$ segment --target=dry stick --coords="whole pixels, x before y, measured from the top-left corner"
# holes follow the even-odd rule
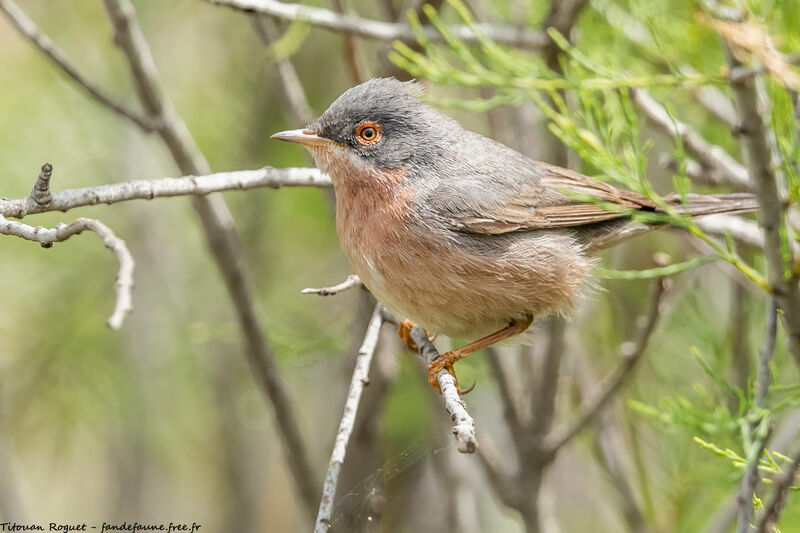
[[[159,122],[150,117],[144,116],[138,112],[130,109],[115,100],[102,89],[91,82],[79,72],[77,68],[67,56],[47,35],[43,34],[33,22],[12,0],[0,0],[0,8],[20,33],[26,37],[64,71],[74,81],[98,102],[137,124],[142,129],[146,131],[153,131],[159,127]]]
[[[261,13],[275,18],[292,21],[301,20],[315,26],[338,32],[344,32],[363,37],[386,41],[400,40],[406,42],[417,42],[415,34],[407,24],[386,22],[368,19],[353,15],[340,14],[330,10],[274,0],[206,0],[211,3],[244,11]],[[550,38],[541,32],[508,25],[478,24],[480,28],[488,37],[497,42],[516,46],[522,48],[539,48],[545,46]],[[469,26],[457,25],[449,28],[458,40],[469,43],[477,43],[478,39]],[[423,26],[423,32],[431,42],[442,42],[444,38],[441,33],[431,26]]]
[[[47,248],[58,242],[62,242],[84,231],[90,231],[96,233],[102,240],[104,245],[114,253],[119,263],[119,268],[115,285],[116,293],[116,303],[112,314],[107,322],[108,326],[115,330],[120,328],[125,317],[132,309],[132,301],[131,292],[133,285],[134,260],[124,241],[115,235],[111,229],[96,219],[84,218],[78,218],[68,224],[61,223],[54,228],[35,227],[15,221],[11,221],[0,215],[0,234],[14,236],[38,243]]]
[[[314,119],[314,115],[306,97],[302,84],[292,63],[289,59],[283,58],[274,62],[287,100],[295,117],[303,123],[308,124]],[[253,16],[253,22],[257,35],[267,47],[279,38],[278,29],[272,19],[264,15]]]
[[[31,199],[40,205],[46,205],[52,200],[49,187],[53,169],[51,164],[45,163],[42,167],[30,195]]]
[[[760,412],[763,407],[768,394],[771,378],[770,366],[774,353],[777,331],[777,316],[778,310],[775,297],[768,298],[767,323],[764,341],[759,354],[759,362],[756,379],[756,387],[752,411],[756,416],[763,417]],[[753,497],[760,479],[758,468],[759,462],[769,434],[756,437],[753,449],[750,454],[737,499],[738,513],[737,533],[745,533],[750,531],[754,518]],[[755,429],[757,422],[751,425]]]
[[[750,180],[760,208],[758,215],[764,235],[764,254],[767,261],[767,279],[771,286],[778,305],[782,310],[787,333],[789,350],[797,365],[800,366],[800,295],[796,281],[787,279],[784,275],[785,266],[783,252],[783,231],[786,227],[786,210],[778,187],[780,166],[773,158],[772,139],[767,131],[763,116],[766,112],[759,108],[759,92],[756,87],[757,78],[747,78],[731,84],[738,106],[740,118],[742,142],[748,157]],[[728,51],[730,70],[740,67],[738,60]],[[793,265],[793,257],[788,263]]]
[[[246,343],[245,354],[254,376],[272,404],[285,453],[303,505],[310,517],[314,515],[317,497],[313,473],[286,388],[281,378],[271,350],[267,343],[252,296],[249,277],[245,269],[246,262],[230,211],[221,196],[215,195],[193,197],[193,205],[202,222],[207,242],[222,274],[233,302]],[[135,11],[129,0],[103,0],[115,32],[115,41],[125,54],[138,95],[147,112],[163,122],[158,132],[182,172],[194,174],[209,174],[210,167],[181,117],[177,113],[164,91],[148,44],[136,19]]]
[[[364,70],[359,52],[359,48],[357,36],[350,32],[344,32],[343,37],[343,46],[344,58],[354,85],[360,84],[367,79],[365,75]],[[341,15],[351,15],[350,11],[344,0],[333,0],[334,7],[337,13]]]
[[[21,218],[34,214],[55,211],[67,211],[78,207],[101,204],[108,204],[141,199],[148,200],[159,198],[193,195],[206,195],[214,192],[260,188],[301,187],[301,186],[330,187],[331,183],[328,177],[316,168],[287,168],[279,169],[265,167],[260,169],[226,172],[197,176],[172,177],[146,180],[137,180],[51,192],[51,200],[46,204],[39,204],[31,198],[13,199],[0,199],[0,214],[10,218]]]
[[[375,349],[378,343],[381,326],[383,322],[382,306],[378,303],[374,310],[361,347],[358,352],[355,365],[345,403],[344,410],[338,429],[322,491],[322,495],[315,523],[315,533],[324,533],[328,531],[333,508],[338,480],[345,458],[349,441],[355,422],[363,389],[368,383],[368,377],[370,366]]]
[[[463,453],[474,453],[478,447],[478,443],[475,433],[475,422],[466,409],[466,405],[460,397],[456,385],[455,378],[444,368],[438,373],[437,377],[446,409],[455,425],[452,430],[458,444],[458,450]],[[424,329],[414,325],[410,332],[410,336],[419,348],[419,353],[428,365],[439,357],[439,352],[429,339]]]
[[[763,249],[764,245],[764,238],[761,229],[758,224],[750,220],[732,215],[724,214],[716,214],[703,217],[695,220],[695,224],[699,227],[706,233],[724,237],[729,234],[735,240],[744,245],[759,249]]]
[[[636,341],[632,343],[626,343],[621,349],[622,361],[611,375],[604,379],[597,392],[587,401],[576,421],[569,427],[559,432],[553,432],[546,440],[544,448],[546,454],[553,455],[562,447],[585,428],[619,390],[645,352],[660,315],[660,307],[666,288],[666,279],[658,278],[655,283],[644,325],[640,328]]]
[[[302,294],[316,294],[320,296],[324,296],[335,295],[351,288],[361,286],[360,278],[355,274],[350,274],[344,281],[334,286],[317,288],[306,288],[302,290]]]
[[[770,502],[767,506],[756,531],[759,533],[771,533],[778,521],[780,514],[785,506],[788,494],[794,482],[800,467],[800,450],[795,455],[790,466],[774,483],[774,495]]]
[[[659,104],[645,89],[630,89],[634,102],[643,112],[649,121],[670,136],[679,135],[687,151],[697,157],[701,164],[713,170],[710,174],[704,173],[699,176],[718,176],[722,181],[712,185],[728,185],[737,190],[749,190],[751,186],[751,181],[746,168],[729,155],[722,147],[709,143],[696,131],[686,124],[673,120],[664,107]]]

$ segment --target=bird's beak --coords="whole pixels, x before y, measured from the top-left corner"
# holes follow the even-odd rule
[[[273,134],[270,138],[302,144],[308,146],[313,146],[326,145],[334,143],[332,140],[319,136],[316,131],[308,129],[298,129],[283,131]]]

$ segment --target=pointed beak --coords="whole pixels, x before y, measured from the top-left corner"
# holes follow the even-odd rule
[[[324,145],[335,143],[332,140],[319,136],[316,131],[308,129],[298,129],[292,130],[283,131],[273,134],[271,138],[289,142],[302,144],[307,146]]]

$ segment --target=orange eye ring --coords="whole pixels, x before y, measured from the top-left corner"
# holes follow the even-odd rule
[[[362,123],[357,127],[356,134],[356,138],[359,143],[363,145],[370,145],[379,141],[382,136],[382,128],[378,122],[368,121]]]

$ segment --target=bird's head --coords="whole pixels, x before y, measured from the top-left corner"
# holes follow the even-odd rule
[[[420,169],[442,154],[448,144],[457,140],[458,123],[418,99],[422,92],[421,86],[414,82],[401,82],[393,78],[378,78],[365,82],[346,91],[315,121],[305,129],[284,131],[274,134],[273,138],[302,144],[310,151],[320,169],[331,175],[334,181],[367,179],[371,175],[402,169]]]

